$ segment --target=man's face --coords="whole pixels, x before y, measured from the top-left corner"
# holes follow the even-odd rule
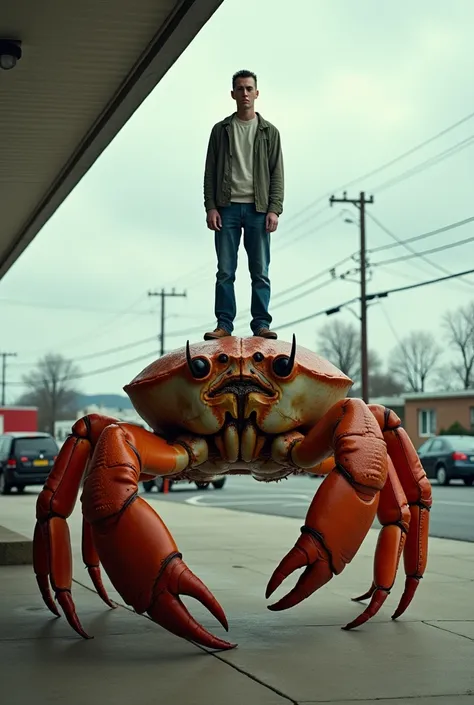
[[[259,94],[258,90],[256,88],[254,79],[250,77],[248,78],[237,78],[234,88],[231,92],[231,96],[236,102],[238,109],[250,110],[254,108],[254,102]]]

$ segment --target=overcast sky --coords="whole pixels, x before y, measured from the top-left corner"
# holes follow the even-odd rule
[[[474,112],[472,35],[474,4],[471,0],[398,0],[394,2],[375,0],[298,0],[275,9],[274,0],[226,0],[213,17],[0,283],[2,345],[19,356],[8,361],[8,381],[17,384],[33,362],[46,352],[59,352],[77,361],[84,373],[133,360],[115,370],[82,378],[79,389],[86,393],[116,393],[156,356],[160,344],[151,340],[159,332],[159,298],[146,296],[148,291],[174,287],[188,297],[166,299],[167,351],[199,339],[214,324],[215,253],[212,233],[206,228],[202,192],[203,167],[210,128],[235,108],[230,96],[232,73],[245,67],[257,73],[259,85],[258,111],[280,129],[284,153],[286,188],[283,216],[272,240],[271,280],[273,325],[281,338],[291,339],[293,331],[302,345],[317,350],[317,329],[330,320],[358,321],[349,310],[279,329],[282,325],[358,296],[358,283],[331,279],[329,269],[358,250],[358,226],[344,222],[344,217],[357,217],[354,206],[329,206],[328,194],[342,195],[341,186],[354,180],[347,196],[354,197],[363,189],[376,200],[366,210],[399,238],[405,239],[473,216],[473,143],[467,142],[447,157],[397,182],[396,177],[474,136],[474,119],[468,120],[419,151],[366,179],[359,178]],[[474,298],[474,276],[393,295],[369,309],[369,344],[386,362],[397,340],[413,330],[432,330],[442,344],[441,315]],[[452,273],[473,267],[474,242],[427,256],[435,266],[418,258],[373,268],[368,290],[374,292],[443,276],[437,265]],[[237,277],[238,310],[242,315],[234,333],[248,336],[250,288],[245,251],[242,246]],[[474,236],[474,222],[412,244],[415,250],[423,251]],[[369,250],[394,242],[369,216],[366,231]],[[373,263],[410,254],[399,246],[369,256]],[[314,275],[320,278],[290,293],[282,293]],[[12,403],[22,386],[9,385],[7,401]],[[137,342],[136,346],[111,354],[99,353]],[[352,265],[348,262],[335,270],[339,276]],[[317,292],[301,295],[318,284],[325,284]]]

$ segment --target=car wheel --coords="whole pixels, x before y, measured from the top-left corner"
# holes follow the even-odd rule
[[[196,487],[201,490],[207,490],[209,486],[209,483],[203,482],[196,482]]]
[[[212,484],[215,489],[222,489],[226,481],[226,478],[224,477],[220,479],[212,482]]]
[[[143,484],[144,489],[147,493],[151,492],[154,486],[155,486],[155,482],[152,480],[150,481],[144,481]]]
[[[468,478],[464,478],[463,480],[465,485],[468,486],[472,486],[474,483],[474,478],[472,477]]]
[[[438,484],[446,486],[449,485],[450,480],[447,473],[446,469],[444,465],[440,465],[436,470],[436,477]]]
[[[5,495],[10,494],[11,490],[11,486],[6,483],[4,474],[1,471],[0,476],[0,494]]]

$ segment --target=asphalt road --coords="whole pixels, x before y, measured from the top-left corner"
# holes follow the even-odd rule
[[[277,483],[264,484],[247,477],[230,476],[222,489],[218,490],[211,487],[206,490],[198,490],[194,484],[184,483],[176,483],[168,494],[153,492],[146,494],[147,499],[176,502],[184,502],[196,506],[214,506],[239,511],[292,517],[304,519],[310,503],[321,481],[306,476],[292,477]],[[430,517],[430,536],[468,541],[474,541],[474,487],[467,487],[462,484],[454,483],[446,487],[438,486],[433,481],[433,506]]]

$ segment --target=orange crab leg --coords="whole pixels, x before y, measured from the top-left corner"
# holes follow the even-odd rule
[[[100,569],[100,564],[99,557],[94,542],[91,525],[83,517],[82,544],[82,553],[83,561],[87,569],[96,590],[100,597],[107,605],[113,609],[117,607],[110,599],[103,584]]]
[[[63,445],[53,468],[37,500],[36,511],[37,522],[35,527],[33,548],[34,568],[38,585],[44,601],[53,614],[60,616],[50,592],[49,581],[69,623],[78,633],[87,638],[77,617],[71,597],[72,577],[72,558],[69,531],[66,520],[74,509],[82,478],[90,455],[92,442],[96,439],[105,426],[116,421],[108,417],[90,416],[76,422],[72,428],[72,434]]]
[[[391,618],[396,619],[407,609],[413,598],[420,581],[426,569],[428,553],[429,521],[429,514],[432,504],[432,489],[417,453],[408,435],[402,426],[400,418],[391,410],[379,405],[370,405],[369,408],[377,420],[382,431],[392,461],[408,501],[411,516],[410,525],[403,553],[406,576],[405,588],[397,608]]]
[[[343,628],[347,630],[358,627],[377,614],[390,592],[394,584],[400,559],[410,525],[410,512],[407,500],[390,458],[388,458],[388,476],[387,481],[380,494],[380,500],[377,515],[382,526],[376,548],[374,562],[374,577],[372,585],[368,592],[354,599],[354,601],[360,601],[371,597],[370,605],[355,619]]]
[[[367,406],[359,399],[346,399],[334,405],[326,415],[308,434],[304,439],[293,446],[291,460],[299,468],[313,467],[333,449],[336,467],[320,486],[311,504],[299,539],[274,572],[267,586],[266,597],[270,596],[286,577],[298,568],[307,566],[293,590],[268,609],[281,610],[296,605],[330,580],[334,574],[339,574],[355,555],[372,524],[378,509],[380,490],[384,487],[388,472],[387,453],[381,430]]]
[[[192,617],[180,599],[180,595],[188,595],[199,599],[227,630],[227,622],[221,606],[204,585],[186,566],[168,529],[150,505],[138,496],[138,481],[143,472],[163,474],[182,471],[189,463],[190,457],[182,444],[173,445],[141,428],[125,424],[106,428],[98,441],[91,463],[91,469],[85,481],[82,499],[84,518],[91,527],[93,542],[101,562],[115,588],[126,602],[139,613],[147,612],[153,620],[172,633],[211,648],[228,649],[235,645],[213,636]]]

